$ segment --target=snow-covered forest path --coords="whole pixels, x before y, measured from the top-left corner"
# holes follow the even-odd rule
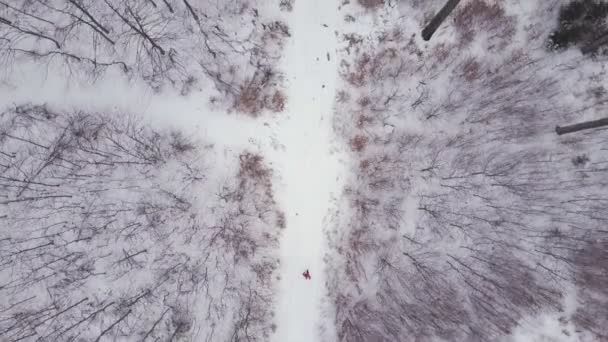
[[[335,25],[338,21],[338,5],[335,1],[319,0],[301,0],[295,2],[294,11],[288,15],[292,36],[286,49],[285,68],[289,92],[289,104],[285,119],[277,127],[277,139],[285,148],[272,158],[281,178],[277,191],[278,198],[287,215],[287,227],[281,240],[281,281],[276,313],[277,331],[273,341],[282,342],[313,342],[318,340],[318,327],[321,316],[320,305],[325,289],[323,269],[323,254],[325,243],[324,220],[331,206],[332,198],[340,189],[340,169],[339,154],[332,152],[333,139],[332,118],[337,74]],[[302,275],[307,268],[313,278],[306,281]]]

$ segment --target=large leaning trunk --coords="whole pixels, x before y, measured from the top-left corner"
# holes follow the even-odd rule
[[[556,126],[556,133],[559,135],[575,132],[588,129],[601,127],[604,126],[608,126],[608,118],[601,119],[592,121],[588,121],[576,124],[565,126]]]
[[[423,39],[427,41],[429,40],[442,23],[445,20],[458,4],[461,0],[449,0],[443,7],[435,16],[427,26],[423,29],[422,34]]]

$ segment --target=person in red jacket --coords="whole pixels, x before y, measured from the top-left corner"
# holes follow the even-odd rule
[[[304,278],[308,280],[311,280],[311,276],[309,270],[307,269],[303,274]]]

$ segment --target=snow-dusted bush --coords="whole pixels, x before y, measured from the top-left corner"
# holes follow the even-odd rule
[[[280,220],[285,218],[275,206],[270,178],[272,174],[260,156],[247,152],[232,163],[215,164],[213,149],[189,138],[177,131],[156,131],[133,118],[85,112],[60,113],[44,106],[24,105],[0,113],[0,335],[6,341],[137,340],[266,341],[271,332],[275,272],[278,265],[277,249]]]
[[[242,97],[250,98],[255,91],[255,106],[249,105],[244,111],[278,110],[269,100],[282,86],[281,73],[276,69],[288,32],[284,24],[266,17],[263,11],[258,9],[255,1],[243,0],[226,2],[181,0],[143,0],[129,1],[107,0],[73,0],[31,1],[20,0],[0,3],[0,56],[5,68],[11,68],[16,61],[29,60],[64,67],[75,74],[83,74],[94,79],[110,69],[120,70],[129,76],[143,79],[155,88],[171,83],[186,94],[196,87],[206,88],[207,84],[214,85],[223,104],[241,109]],[[276,29],[281,24],[284,30]]]
[[[529,319],[549,312],[559,312],[565,330],[569,321],[580,331],[601,340],[608,338],[602,328],[607,324],[604,307],[608,304],[608,291],[597,284],[604,283],[608,269],[606,258],[608,201],[606,129],[562,139],[553,134],[556,123],[574,121],[606,110],[608,99],[602,94],[599,101],[587,92],[604,84],[601,63],[546,54],[540,27],[554,13],[549,4],[538,4],[531,13],[516,13],[523,3],[515,0],[506,2],[472,1],[457,10],[455,22],[447,24],[427,47],[407,30],[424,25],[427,5],[402,3],[400,9],[384,12],[367,35],[344,34],[342,70],[343,89],[338,92],[335,128],[352,157],[352,172],[333,227],[328,233],[333,252],[328,255],[327,287],[332,303],[326,308],[333,316],[339,341],[499,341]],[[575,298],[574,304],[564,298]]]
[[[358,4],[366,9],[376,9],[384,5],[385,1],[383,0],[357,0]]]
[[[290,12],[293,10],[293,5],[294,7],[295,0],[280,0],[279,6],[282,12],[283,11]]]

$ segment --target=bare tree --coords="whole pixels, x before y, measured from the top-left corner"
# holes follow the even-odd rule
[[[85,112],[61,113],[44,106],[24,105],[0,113],[0,308],[0,334],[6,341],[69,340],[80,338],[102,341],[120,337],[136,340],[189,340],[197,336],[205,340],[230,340],[233,332],[219,322],[231,322],[240,327],[237,340],[265,341],[271,332],[272,320],[270,303],[274,298],[280,213],[275,205],[270,179],[272,173],[260,156],[246,152],[234,163],[235,173],[219,179],[207,159],[210,152],[178,131],[157,131],[130,117]]]
[[[402,39],[412,23],[407,18],[388,15],[384,23],[394,20],[394,26],[363,36],[345,34],[342,70],[343,87],[337,98],[334,127],[352,158],[350,177],[328,236],[332,252],[327,258],[328,307],[339,341],[495,341],[511,334],[524,320],[549,312],[559,313],[562,320],[601,340],[606,292],[595,285],[603,281],[607,266],[600,251],[608,238],[604,227],[608,218],[607,150],[603,147],[607,139],[601,132],[586,132],[584,138],[575,137],[557,140],[549,134],[554,120],[574,120],[581,112],[604,110],[606,97],[597,91],[582,104],[569,100],[562,79],[573,80],[582,89],[594,87],[589,80],[602,75],[601,67],[575,58],[557,66],[513,46],[511,30],[521,24],[498,4],[475,0],[455,13],[456,39],[423,52],[414,39]],[[572,315],[564,313],[564,299],[574,287],[583,306]],[[509,47],[508,52],[497,48],[476,56],[464,47],[473,42],[494,47]],[[415,19],[423,17],[421,4],[404,4]],[[535,45],[545,38],[529,35]],[[471,22],[470,31],[462,25]]]
[[[7,69],[24,59],[32,59],[52,65],[64,64],[77,75],[83,73],[96,79],[113,67],[132,77],[141,78],[154,87],[175,86],[185,94],[200,82],[212,82],[217,90],[216,103],[221,99],[226,105],[243,112],[256,115],[264,110],[279,111],[283,109],[272,98],[282,97],[282,79],[277,69],[277,63],[281,56],[284,42],[289,33],[286,24],[266,19],[245,0],[222,3],[207,1],[194,3],[187,1],[164,1],[159,6],[156,1],[140,0],[127,2],[114,0],[92,1],[69,0],[35,1],[20,0],[12,3],[0,2],[3,13],[0,17],[0,56]]]

